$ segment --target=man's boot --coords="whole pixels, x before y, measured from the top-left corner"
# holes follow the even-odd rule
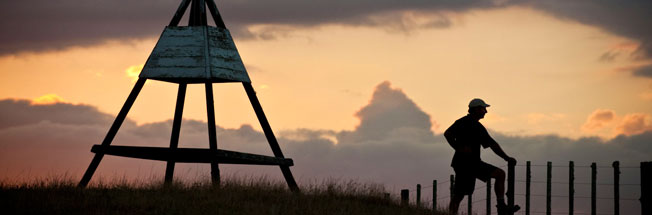
[[[520,210],[520,206],[516,205],[510,208],[510,207],[503,203],[499,203],[497,206],[496,204],[497,210],[498,215],[510,215]]]

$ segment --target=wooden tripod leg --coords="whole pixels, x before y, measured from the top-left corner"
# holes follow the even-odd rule
[[[209,82],[205,83],[206,97],[207,115],[209,138],[209,148],[217,153],[217,140],[215,118],[214,103],[213,96],[213,92],[212,83]],[[211,163],[211,177],[213,185],[220,185],[220,177],[219,166],[217,161]]]
[[[139,78],[131,92],[122,108],[114,121],[110,129],[104,139],[101,145],[104,146],[109,146],[114,138],[121,125],[124,121],[129,111],[146,81],[146,78]],[[101,153],[96,153],[93,159],[78,185],[79,187],[83,187],[87,186],[98,166],[104,155],[105,154]]]
[[[187,84],[185,83],[180,83],[179,85],[175,111],[172,130],[170,142],[170,148],[174,149],[178,148],[179,135],[183,112],[185,96],[186,92]],[[173,178],[175,165],[175,161],[167,161],[166,171],[165,176],[165,184],[169,184],[172,182]]]
[[[284,158],[284,156],[275,137],[258,99],[254,90],[251,83],[247,83],[243,82],[243,85],[255,112],[263,130],[266,137],[274,154],[278,158]],[[279,166],[287,183],[290,189],[295,192],[299,191],[297,184],[290,170],[289,166]]]
[[[173,18],[168,26],[177,26],[179,23],[186,10],[190,3],[190,0],[183,0],[176,12]]]
[[[226,28],[224,23],[219,12],[215,3],[213,0],[206,0],[206,3],[209,10],[217,27],[222,28]]]

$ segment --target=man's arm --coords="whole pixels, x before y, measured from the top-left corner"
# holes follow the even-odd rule
[[[454,133],[455,133],[454,131],[455,129],[454,128],[455,124],[453,124],[444,132],[444,136],[451,147],[457,150],[457,145],[456,139]]]
[[[490,147],[495,154],[502,158],[510,164],[516,164],[516,160],[506,154],[495,140],[490,136],[488,132],[484,126],[482,126],[482,136],[484,136],[483,147]]]
[[[510,164],[516,164],[516,159],[513,158],[507,155],[502,149],[497,142],[493,141],[489,144],[489,146],[498,156],[502,158]]]

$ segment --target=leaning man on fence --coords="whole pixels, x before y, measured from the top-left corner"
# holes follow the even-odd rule
[[[495,178],[495,190],[497,201],[497,209],[499,215],[507,214],[510,212],[515,212],[521,207],[517,206],[510,208],[505,204],[504,196],[505,192],[505,171],[482,161],[480,157],[480,145],[484,148],[489,147],[499,156],[510,164],[516,164],[516,160],[506,154],[498,144],[488,133],[486,129],[479,121],[487,112],[486,108],[490,106],[481,99],[475,98],[469,103],[468,115],[459,119],[445,131],[444,135],[449,144],[454,148],[455,152],[451,165],[455,172],[454,192],[449,207],[450,214],[456,214],[460,203],[465,195],[470,195],[474,192],[476,178],[485,181]]]

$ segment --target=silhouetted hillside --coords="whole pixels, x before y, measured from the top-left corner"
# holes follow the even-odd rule
[[[77,188],[75,182],[54,180],[25,184],[11,185],[6,183],[0,184],[0,206],[4,214],[298,214],[375,214],[433,214],[429,209],[418,209],[413,206],[400,206],[399,201],[384,198],[384,190],[381,186],[360,184],[355,182],[343,183],[325,183],[318,185],[302,187],[303,191],[299,194],[288,191],[285,184],[266,180],[232,181],[223,182],[221,187],[213,187],[210,183],[176,184],[170,186],[154,185],[141,185],[126,183],[111,185],[96,184],[85,189]]]

